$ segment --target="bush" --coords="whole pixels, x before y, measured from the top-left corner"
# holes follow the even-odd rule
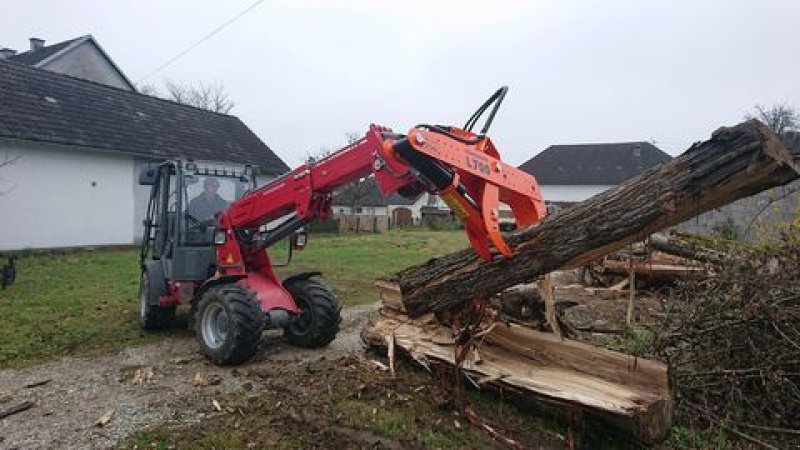
[[[335,234],[339,232],[339,224],[338,220],[334,219],[329,219],[325,220],[314,220],[307,226],[309,233],[315,234],[324,233],[330,233]]]
[[[742,238],[742,234],[740,228],[737,224],[732,217],[728,217],[725,221],[718,223],[713,227],[712,231],[717,237],[728,240],[739,240]]]
[[[668,307],[664,327],[656,342],[659,353],[668,360],[677,380],[677,414],[684,423],[696,429],[707,429],[711,426],[732,431],[741,437],[744,433],[784,449],[800,443],[800,352],[800,242],[797,235],[785,235],[784,242],[775,246],[754,247],[732,251],[726,264],[710,271],[708,276],[684,282],[667,302]],[[776,429],[795,430],[791,433],[774,432]]]
[[[445,231],[458,230],[463,229],[463,224],[456,218],[434,216],[432,217],[426,217],[424,221],[425,225],[432,231]]]

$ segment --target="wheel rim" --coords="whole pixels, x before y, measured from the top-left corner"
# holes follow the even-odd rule
[[[229,319],[227,313],[223,307],[217,303],[213,303],[207,307],[203,315],[201,325],[203,340],[208,347],[214,349],[218,348],[223,345],[228,335],[229,323]]]

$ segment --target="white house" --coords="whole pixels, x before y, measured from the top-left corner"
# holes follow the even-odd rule
[[[289,169],[263,142],[236,117],[216,113],[137,93],[129,86],[110,86],[47,70],[7,58],[0,60],[0,165],[0,194],[0,250],[132,244],[141,237],[141,224],[150,188],[137,185],[139,168],[149,163],[172,158],[184,158],[230,168],[254,165],[268,178],[285,172]],[[79,45],[92,45],[93,39],[87,39]]]
[[[440,197],[424,192],[418,194],[412,198],[406,198],[396,193],[388,196],[383,196],[374,178],[370,177],[358,183],[354,183],[334,195],[332,206],[332,212],[336,215],[381,216],[389,216],[392,226],[408,226],[421,224],[425,214],[449,212],[449,209]]]
[[[654,166],[670,160],[671,156],[647,142],[625,142],[621,143],[607,143],[564,145],[554,145],[549,147],[518,167],[533,175],[539,183],[544,200],[558,204],[568,204],[582,201],[637,175]]]

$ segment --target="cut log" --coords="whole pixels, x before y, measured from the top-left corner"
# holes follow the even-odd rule
[[[627,276],[632,272],[637,278],[648,279],[676,279],[692,277],[705,272],[704,267],[648,261],[635,261],[631,258],[627,261],[606,259],[602,264],[603,273],[609,273]]]
[[[430,311],[437,312],[459,307],[475,298],[486,298],[509,287],[534,280],[538,276],[560,268],[578,267],[665,228],[682,222],[701,213],[769,188],[785,184],[797,178],[799,174],[789,165],[800,156],[800,146],[787,149],[775,135],[760,122],[753,120],[732,127],[718,129],[708,141],[695,144],[682,155],[665,164],[650,168],[639,176],[570,208],[548,217],[531,227],[506,235],[507,242],[515,247],[514,255],[506,259],[498,255],[491,263],[482,261],[469,249],[436,258],[421,265],[408,268],[397,274],[402,300],[409,315],[417,317]]]
[[[652,248],[671,255],[702,262],[716,264],[724,264],[727,259],[727,255],[721,252],[699,246],[670,235],[663,233],[657,233],[649,236],[649,243]]]
[[[480,385],[496,387],[550,410],[554,409],[566,414],[580,409],[586,417],[598,420],[625,435],[647,444],[658,442],[664,438],[671,424],[674,401],[670,387],[667,366],[661,363],[623,354],[516,325],[495,322],[487,327],[482,343],[462,364],[464,371]],[[451,329],[438,322],[431,313],[414,320],[390,306],[384,305],[378,318],[362,331],[362,339],[370,346],[384,349],[389,341],[426,367],[437,364],[454,365],[454,341]]]

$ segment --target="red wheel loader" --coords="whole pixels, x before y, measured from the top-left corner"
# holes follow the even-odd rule
[[[502,161],[487,132],[507,91],[505,87],[498,90],[472,115],[463,128],[424,124],[413,127],[405,136],[372,124],[363,138],[318,161],[312,161],[256,189],[250,170],[239,172],[204,168],[192,161],[169,161],[141,170],[139,184],[152,186],[141,247],[140,326],[149,330],[170,326],[178,304],[191,303],[190,321],[203,354],[217,365],[236,364],[247,360],[256,352],[264,329],[283,329],[290,342],[301,347],[325,347],[338,333],[341,307],[331,288],[321,281],[319,272],[298,273],[281,280],[276,276],[268,250],[277,242],[289,238],[291,251],[303,248],[307,240],[303,227],[314,219],[329,218],[334,191],[372,174],[383,193],[415,196],[424,191],[440,196],[463,222],[472,247],[483,260],[512,255],[512,251],[500,235],[498,205],[502,202],[512,209],[518,227],[528,226],[547,214],[535,178]],[[485,112],[490,111],[479,134],[472,130]]]

